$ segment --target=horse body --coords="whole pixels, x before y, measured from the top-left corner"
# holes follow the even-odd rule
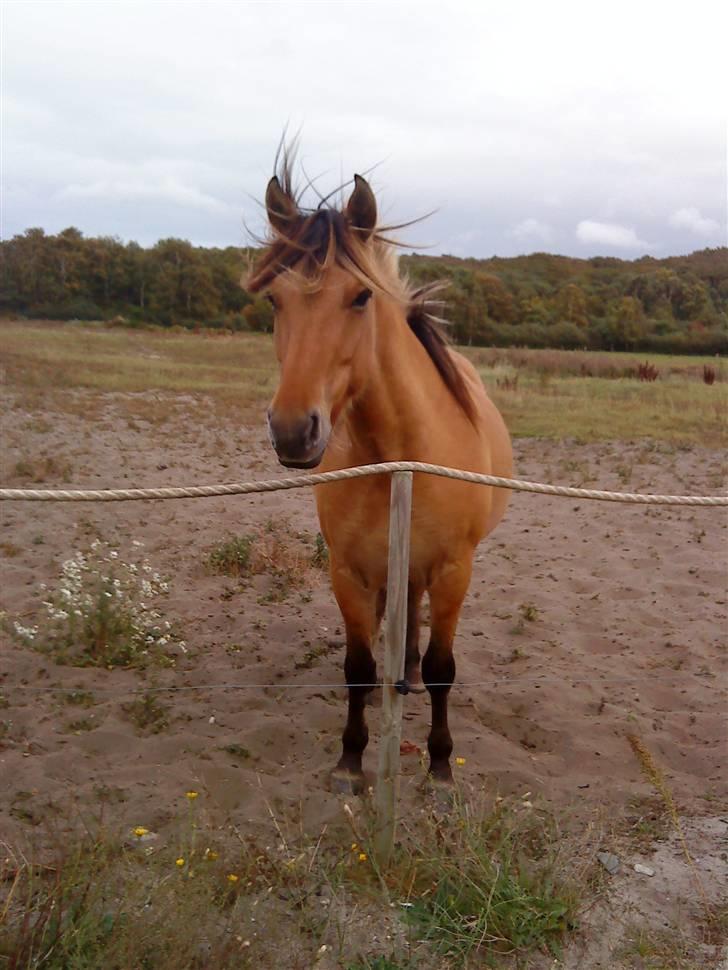
[[[345,211],[317,210],[307,216],[298,210],[284,169],[282,181],[271,179],[266,199],[275,238],[253,277],[251,288],[267,288],[276,309],[275,339],[282,377],[269,412],[271,436],[282,463],[296,467],[319,466],[325,471],[390,460],[424,461],[482,473],[509,476],[512,469],[510,440],[504,424],[471,363],[448,348],[396,270],[389,248],[375,234],[376,204],[368,186],[360,177]],[[508,492],[437,477],[414,475],[405,682],[414,692],[430,691],[433,724],[428,740],[432,778],[449,783],[452,742],[447,721],[447,698],[455,673],[453,642],[462,602],[468,589],[475,546],[498,524],[507,506]],[[345,670],[350,699],[341,757],[331,779],[337,787],[357,791],[363,787],[362,754],[369,739],[364,712],[366,695],[377,678],[372,650],[385,606],[388,548],[389,481],[378,476],[316,486],[316,500],[321,529],[329,548],[332,586],[345,623],[347,647]],[[430,601],[430,642],[421,663],[419,649],[420,604],[426,591]]]

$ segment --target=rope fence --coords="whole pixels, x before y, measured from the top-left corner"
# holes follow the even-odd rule
[[[216,497],[259,493],[313,486],[369,476],[405,472],[427,474],[471,483],[532,493],[579,499],[650,505],[673,505],[715,507],[728,507],[728,496],[688,496],[615,492],[554,485],[475,473],[422,462],[395,461],[360,466],[329,472],[255,482],[246,482],[201,486],[121,489],[52,489],[0,488],[0,500],[79,502],[84,501],[98,502]]]

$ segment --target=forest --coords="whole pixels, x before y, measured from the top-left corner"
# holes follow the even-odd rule
[[[403,255],[402,267],[416,283],[442,280],[449,284],[443,295],[452,341],[464,345],[572,348],[706,354],[728,353],[728,248],[722,247],[661,259],[645,256],[631,261],[606,256],[583,259],[540,253],[510,258],[462,259],[451,256]],[[152,325],[270,332],[273,314],[267,300],[247,294],[239,284],[254,250],[235,247],[205,249],[180,239],[165,239],[148,248],[112,237],[89,238],[73,227],[51,236],[36,227],[0,243],[0,315],[61,320],[105,320],[132,326]]]

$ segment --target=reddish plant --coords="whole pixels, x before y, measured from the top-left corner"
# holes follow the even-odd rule
[[[653,365],[648,362],[639,365],[637,375],[639,380],[650,382],[655,381],[659,375],[658,369]]]

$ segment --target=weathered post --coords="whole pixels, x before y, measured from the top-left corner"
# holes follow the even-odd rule
[[[405,659],[412,494],[412,472],[394,472],[391,477],[387,595],[385,622],[381,735],[375,800],[377,827],[375,839],[375,849],[380,865],[386,865],[390,859],[394,844],[399,783],[399,769],[403,696],[394,685],[403,680]]]

